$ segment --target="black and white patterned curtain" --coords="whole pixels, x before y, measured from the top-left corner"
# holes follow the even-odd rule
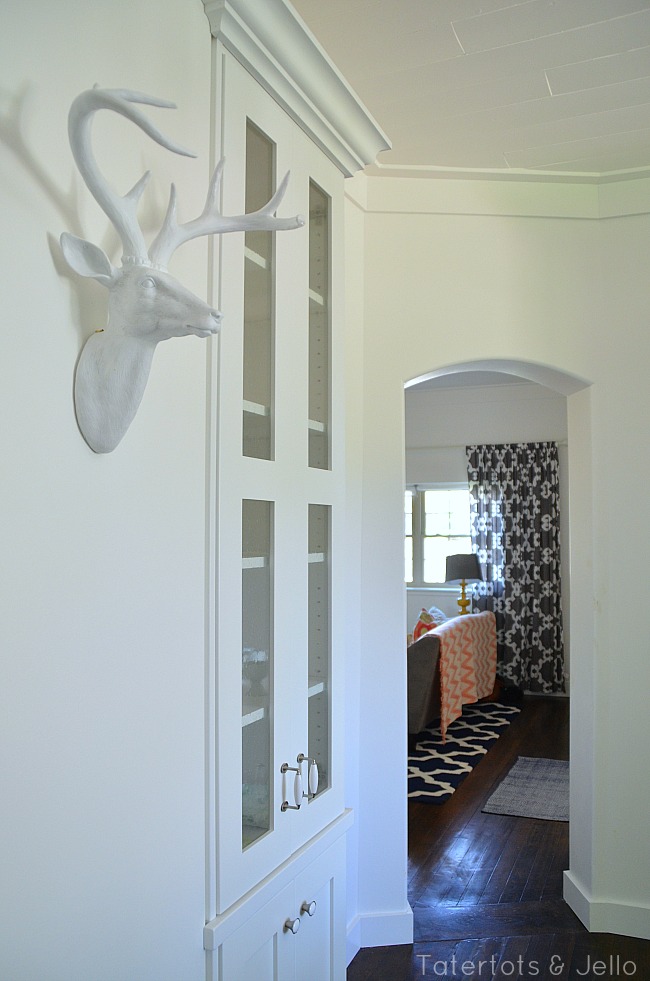
[[[560,568],[560,541],[559,476],[557,444],[548,442],[467,447],[472,543],[482,565],[485,581],[474,588],[473,610],[493,610],[497,621],[498,674],[528,691],[544,693],[565,691]]]

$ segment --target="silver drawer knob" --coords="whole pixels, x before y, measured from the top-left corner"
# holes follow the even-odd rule
[[[289,918],[284,922],[284,929],[286,932],[290,932],[295,935],[298,931],[300,927],[300,919],[298,918],[293,919]]]
[[[308,902],[306,901],[301,904],[301,913],[305,913],[310,916],[310,917],[314,915],[316,908],[316,902],[314,901]]]

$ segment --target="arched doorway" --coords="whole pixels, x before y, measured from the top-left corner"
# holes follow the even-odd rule
[[[590,381],[546,365],[502,359],[485,359],[442,366],[423,373],[405,382],[405,392],[416,390],[425,383],[434,387],[467,386],[491,380],[533,382],[562,396],[566,400],[568,481],[566,489],[566,502],[571,518],[571,531],[563,540],[564,564],[563,575],[568,576],[570,600],[567,619],[570,624],[571,659],[571,827],[569,868],[565,874],[565,898],[580,916],[579,899],[573,886],[574,878],[584,880],[585,872],[591,869],[591,858],[588,852],[590,836],[583,831],[591,828],[593,801],[593,765],[590,748],[593,739],[591,669],[594,630],[593,587],[591,576],[592,561],[591,454],[591,424]],[[571,871],[577,868],[581,874],[573,876]]]

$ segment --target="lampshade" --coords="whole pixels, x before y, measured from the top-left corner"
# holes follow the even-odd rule
[[[446,582],[451,583],[472,582],[483,581],[483,576],[478,557],[475,553],[450,555],[446,559]]]

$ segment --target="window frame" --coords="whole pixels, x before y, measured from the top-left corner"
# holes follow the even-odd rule
[[[413,560],[412,565],[413,577],[412,581],[405,580],[406,589],[429,589],[457,591],[457,586],[452,586],[444,582],[429,582],[424,580],[424,543],[426,538],[437,537],[451,539],[464,539],[468,536],[429,536],[425,534],[426,521],[425,514],[425,491],[444,491],[459,490],[466,491],[468,495],[468,516],[469,514],[469,488],[467,482],[443,482],[407,484],[405,488],[405,495],[410,492],[413,499],[412,526],[412,535],[407,535],[404,527],[404,541],[412,537]]]

